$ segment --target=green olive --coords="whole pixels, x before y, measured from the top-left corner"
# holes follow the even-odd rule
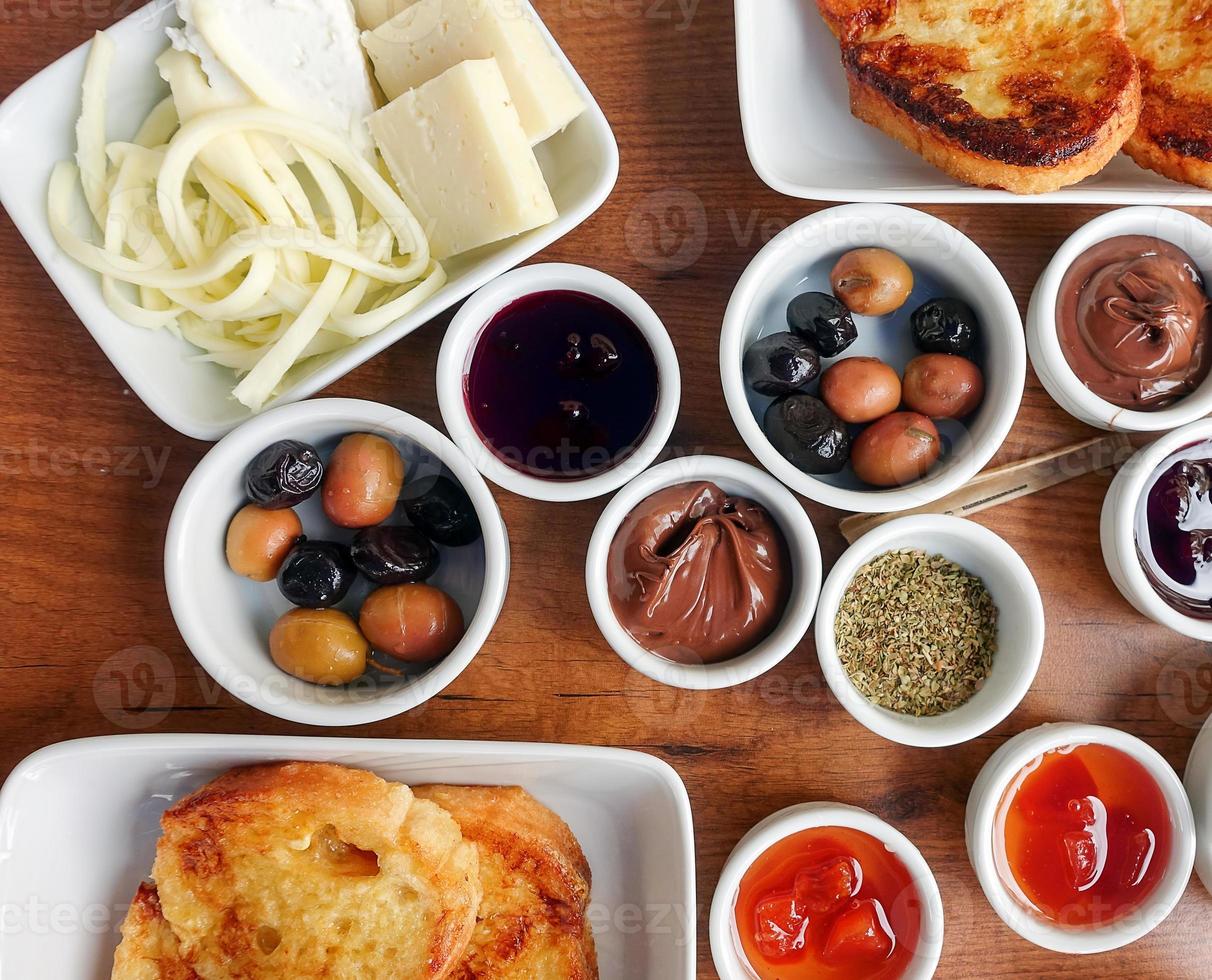
[[[363,675],[370,647],[352,617],[338,610],[297,608],[285,613],[276,623],[270,633],[270,653],[275,664],[285,672],[306,681],[329,686],[337,686],[348,683]]]

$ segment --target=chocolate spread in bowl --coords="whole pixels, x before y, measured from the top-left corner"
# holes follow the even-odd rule
[[[1197,388],[1212,368],[1212,312],[1202,276],[1187,253],[1171,243],[1148,236],[1123,236],[1101,241],[1078,257],[1063,278],[1058,295],[1056,317],[1059,341],[1067,361],[1080,380],[1099,397],[1122,408],[1147,411],[1165,408]]]
[[[666,488],[643,500],[623,521],[612,542],[607,563],[607,584],[615,616],[624,629],[645,649],[680,663],[714,663],[745,653],[767,637],[781,620],[790,592],[792,574],[785,538],[764,507],[748,499],[729,496],[712,482],[693,482]]]

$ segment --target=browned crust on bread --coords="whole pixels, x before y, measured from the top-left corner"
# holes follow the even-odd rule
[[[567,824],[520,787],[471,787],[438,785],[414,787],[416,798],[431,800],[446,809],[459,824],[465,839],[477,846],[483,892],[477,927],[466,956],[451,975],[452,980],[597,980],[598,974],[591,927],[587,914],[591,885],[591,871],[580,846]]]
[[[463,840],[454,820],[430,802],[416,801],[408,788],[365,771],[325,763],[281,762],[230,770],[165,811],[153,872],[167,919],[179,940],[182,958],[208,977],[222,964],[234,977],[291,977],[301,975],[349,976],[359,962],[336,962],[357,942],[378,957],[377,946],[391,942],[407,947],[411,963],[399,967],[415,977],[445,978],[459,961],[474,930],[480,890],[475,849]],[[388,928],[371,933],[364,916],[350,915],[346,930],[328,935],[307,923],[324,921],[326,905],[298,897],[320,893],[330,896],[348,910],[364,902],[379,916],[398,895],[401,906]],[[264,928],[276,934],[273,947],[265,948],[259,937]],[[250,888],[247,884],[254,873],[270,883]],[[288,882],[291,896],[277,895],[276,886]]]
[[[153,885],[141,882],[122,926],[122,940],[115,954],[112,980],[200,980],[198,974],[182,959],[176,938],[163,915],[157,891]]]
[[[1145,66],[1144,71],[1144,103],[1138,128],[1125,145],[1125,152],[1139,164],[1168,178],[1206,188],[1212,189],[1212,92],[1207,99],[1180,94]]]
[[[1141,108],[1141,74],[1127,41],[1120,0],[1089,0],[1072,10],[1029,6],[1034,0],[949,0],[817,0],[826,23],[839,38],[854,116],[884,131],[950,175],[969,183],[1021,193],[1043,193],[1074,183],[1100,170],[1119,150],[1136,127]]]
[[[1103,39],[1107,69],[1104,89],[1112,94],[1091,100],[1074,98],[1062,92],[1048,73],[1026,71],[1006,76],[999,87],[1013,108],[1008,115],[992,118],[978,113],[944,77],[966,70],[963,52],[947,48],[915,45],[898,36],[890,41],[858,45],[844,49],[842,57],[853,87],[856,82],[876,93],[915,122],[936,132],[937,141],[954,144],[959,152],[1018,168],[1054,168],[1066,164],[1078,164],[1068,170],[1088,176],[1090,158],[1107,162],[1135,127],[1140,104],[1140,82],[1135,62],[1123,41]],[[1125,134],[1114,146],[1106,147],[1121,131]]]
[[[1057,152],[1055,162],[1048,164],[1041,162],[1050,158],[1040,147],[1038,164],[1025,164],[989,157],[916,118],[882,92],[851,74],[850,81],[851,112],[858,118],[878,128],[946,173],[968,184],[1022,194],[1046,193],[1071,185],[1101,170],[1119,150],[1135,128],[1139,103],[1139,86],[1134,86],[1124,93],[1129,110],[1112,115],[1098,132],[1082,139],[1080,148],[1072,146],[1066,155]],[[1030,159],[1029,155],[1006,153],[1013,159]],[[984,139],[975,141],[983,148],[989,144]]]

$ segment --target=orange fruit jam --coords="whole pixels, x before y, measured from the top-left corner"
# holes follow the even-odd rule
[[[907,867],[877,839],[863,832],[843,827],[822,827],[805,830],[781,840],[761,855],[742,877],[735,909],[737,930],[746,959],[761,980],[889,980],[902,976],[913,957],[921,928],[922,902]]]
[[[1096,929],[1133,913],[1151,895],[1161,880],[1171,857],[1171,817],[1163,792],[1145,766],[1124,751],[1095,743],[1051,750],[1024,767],[1009,785],[1000,803],[994,833],[994,855],[1002,881],[1017,900],[1047,920],[1062,926]]]

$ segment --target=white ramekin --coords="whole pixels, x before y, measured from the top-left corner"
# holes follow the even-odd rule
[[[1194,216],[1170,208],[1155,206],[1137,206],[1110,211],[1085,224],[1065,241],[1046,268],[1031,296],[1026,323],[1027,344],[1033,368],[1047,391],[1060,406],[1079,420],[1101,429],[1132,432],[1166,431],[1212,413],[1212,376],[1194,392],[1170,407],[1151,412],[1130,410],[1114,405],[1095,394],[1078,378],[1064,356],[1059,339],[1056,320],[1057,297],[1064,276],[1076,259],[1099,242],[1126,235],[1146,235],[1168,241],[1189,253],[1207,281],[1212,269],[1212,227]]]
[[[786,488],[760,469],[736,460],[713,456],[692,456],[674,459],[652,468],[625,486],[610,502],[598,521],[589,544],[586,565],[586,587],[592,611],[599,628],[609,645],[632,667],[656,681],[674,687],[697,690],[717,689],[746,683],[769,670],[786,658],[804,638],[812,621],[822,578],[822,563],[816,532],[802,506]],[[643,500],[666,487],[702,480],[714,482],[727,493],[752,499],[767,509],[782,532],[791,557],[793,582],[784,617],[773,633],[747,653],[717,664],[678,664],[643,648],[619,623],[612,608],[607,581],[608,552],[622,522]]]
[[[1016,551],[993,531],[966,519],[940,515],[919,515],[895,519],[865,534],[841,556],[825,583],[818,606],[815,634],[818,656],[827,684],[843,706],[862,726],[897,743],[921,747],[940,747],[961,743],[982,735],[1004,720],[1019,705],[1034,679],[1041,660],[1046,624],[1041,597],[1031,572]],[[999,610],[998,647],[990,677],[966,704],[942,715],[919,718],[892,711],[872,703],[853,686],[839,658],[835,640],[835,621],[842,598],[856,573],[874,557],[899,549],[916,549],[947,557],[983,580]]]
[[[558,502],[585,500],[607,494],[639,475],[654,461],[668,441],[679,410],[681,392],[680,371],[674,346],[661,320],[649,304],[630,287],[605,273],[575,264],[552,264],[529,265],[503,274],[476,292],[457,313],[447,330],[438,358],[436,385],[440,410],[450,436],[486,478],[504,488],[531,499]],[[545,479],[530,475],[507,464],[481,440],[471,419],[466,396],[467,376],[479,337],[494,316],[517,299],[546,290],[568,290],[586,293],[607,301],[629,317],[645,337],[655,357],[658,371],[658,397],[654,418],[645,436],[629,457],[604,472],[582,479]]]
[[[1197,836],[1196,847],[1195,869],[1206,889],[1212,893],[1212,717],[1204,725],[1192,748],[1184,774],[1184,785],[1191,804]]]
[[[934,501],[961,487],[987,464],[1004,441],[1018,412],[1025,380],[1026,358],[1021,316],[1006,281],[982,249],[954,227],[923,211],[886,204],[850,204],[819,211],[791,225],[761,249],[739,279],[725,314],[720,345],[721,378],[728,407],[743,440],[762,465],[792,489],[817,502],[841,510],[884,513],[908,510]],[[801,283],[808,270],[825,262],[825,278],[830,263],[849,249],[881,245],[899,254],[920,278],[929,277],[946,286],[946,292],[967,302],[976,312],[983,326],[985,399],[974,417],[965,425],[966,433],[923,479],[904,487],[887,489],[844,487],[801,471],[779,453],[767,438],[750,402],[742,370],[742,354],[772,317],[783,317],[784,300],[777,310],[771,309],[772,295],[795,283],[799,288],[829,288],[824,280],[814,287]],[[909,309],[904,308],[885,322],[860,331],[859,341],[842,355],[892,356],[884,348],[902,353],[907,345]]]
[[[489,488],[472,465],[445,436],[423,421],[384,404],[348,399],[319,399],[290,404],[254,417],[218,442],[200,462],[182,488],[169,523],[165,551],[165,579],[171,610],[184,640],[206,672],[235,697],[271,715],[299,723],[324,726],[347,726],[374,722],[410,710],[441,692],[466,668],[486,640],[502,608],[508,585],[510,561],[506,528]],[[483,543],[445,553],[439,575],[449,575],[465,595],[479,594],[472,613],[467,613],[465,636],[448,656],[417,677],[378,687],[357,684],[329,688],[308,683],[279,671],[269,656],[268,633],[276,616],[290,607],[271,583],[253,583],[231,572],[225,560],[224,539],[230,518],[245,502],[244,469],[257,452],[283,438],[322,444],[349,433],[370,431],[410,443],[440,461],[469,494],[483,530]],[[319,510],[315,497],[302,507]]]
[[[1212,620],[1201,620],[1183,614],[1165,602],[1149,582],[1137,552],[1135,526],[1137,507],[1148,480],[1166,458],[1186,446],[1212,439],[1212,419],[1201,419],[1170,432],[1138,451],[1116,474],[1105,496],[1100,519],[1100,538],[1105,565],[1113,581],[1123,596],[1140,612],[1150,619],[1179,633],[1205,642],[1212,641]]]
[[[1146,935],[1167,917],[1179,900],[1190,878],[1195,852],[1195,831],[1190,804],[1181,782],[1164,758],[1141,739],[1113,728],[1085,724],[1059,723],[1037,726],[1010,739],[993,754],[977,776],[968,799],[965,824],[966,844],[970,860],[985,894],[1000,918],[1021,937],[1039,946],[1061,953],[1092,954],[1120,948]],[[994,857],[997,812],[1008,786],[1027,764],[1050,750],[1080,744],[1099,744],[1122,750],[1144,765],[1160,787],[1172,815],[1172,849],[1167,870],[1153,893],[1133,914],[1098,928],[1063,928],[1031,912],[1011,895],[1002,882]]]
[[[868,811],[844,804],[817,802],[791,806],[770,816],[758,824],[740,841],[727,860],[716,889],[710,911],[709,932],[714,965],[722,980],[753,980],[755,975],[743,954],[736,931],[734,911],[742,878],[761,854],[783,839],[804,830],[820,827],[844,827],[863,832],[881,841],[906,867],[921,899],[922,921],[917,950],[902,980],[929,980],[937,968],[943,944],[944,911],[937,883],[926,861],[914,844],[897,829]]]

